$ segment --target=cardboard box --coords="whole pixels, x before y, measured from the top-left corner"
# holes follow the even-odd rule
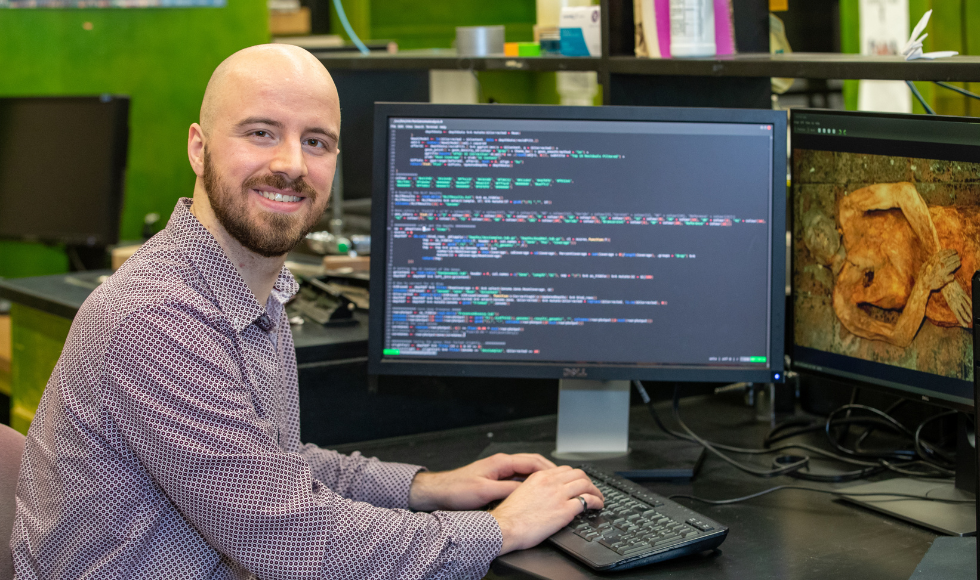
[[[351,257],[344,255],[329,255],[323,257],[323,265],[326,270],[337,270],[349,268],[353,271],[369,271],[370,267],[370,257],[366,256],[361,256]]]
[[[303,7],[298,10],[292,11],[288,11],[270,10],[270,31],[271,35],[309,35],[311,31],[311,19],[309,7]]]
[[[141,247],[141,244],[132,244],[134,245],[118,246],[111,250],[111,266],[112,270],[116,270]]]

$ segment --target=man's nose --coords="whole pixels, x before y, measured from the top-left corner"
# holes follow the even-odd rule
[[[291,181],[307,176],[307,168],[304,157],[301,144],[297,142],[285,142],[276,147],[274,156],[270,164],[270,171],[285,176]]]

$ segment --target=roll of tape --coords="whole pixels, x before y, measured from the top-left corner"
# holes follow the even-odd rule
[[[456,48],[458,56],[479,56],[504,55],[504,26],[498,26],[456,27]]]

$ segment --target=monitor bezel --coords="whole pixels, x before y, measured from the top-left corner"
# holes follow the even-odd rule
[[[797,345],[795,341],[795,304],[796,296],[794,252],[789,248],[791,294],[786,313],[787,351],[790,361],[789,369],[801,374],[831,379],[859,388],[868,388],[880,392],[938,405],[952,409],[972,413],[974,409],[974,399],[954,396],[940,391],[921,388],[913,379],[939,376],[934,374],[904,368]],[[792,115],[799,114],[860,117],[931,122],[943,121],[948,122],[977,123],[976,118],[941,115],[921,115],[902,113],[891,113],[800,108],[790,111],[790,157],[794,149]],[[788,197],[789,217],[789,230],[795,237],[796,201],[793,186],[795,182],[794,168],[791,162],[789,168],[791,180]],[[842,358],[859,362],[859,368],[849,368]],[[973,383],[941,376],[943,380],[960,382],[973,388]],[[881,372],[890,378],[881,378]]]
[[[21,235],[0,231],[0,239],[37,243],[61,244],[78,246],[99,247],[109,246],[119,242],[127,166],[128,161],[130,97],[125,95],[103,94],[98,95],[44,96],[0,97],[4,101],[39,102],[63,102],[100,104],[109,107],[112,141],[110,179],[107,201],[104,207],[107,230],[86,233],[42,232],[35,235]]]
[[[377,375],[479,376],[484,377],[613,380],[642,380],[688,382],[782,382],[784,372],[785,324],[785,287],[786,175],[787,117],[785,112],[759,109],[720,109],[665,107],[578,107],[543,105],[454,105],[380,102],[375,104],[372,195],[372,232],[385,232],[383,239],[372,244],[369,334],[368,355],[368,373]],[[387,130],[389,117],[415,117],[621,121],[704,122],[760,124],[773,124],[773,151],[771,219],[770,342],[768,368],[696,365],[631,365],[561,362],[557,363],[452,361],[419,360],[407,361],[383,357],[385,306],[385,269],[387,261]]]

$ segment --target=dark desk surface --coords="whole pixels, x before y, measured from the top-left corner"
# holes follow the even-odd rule
[[[686,500],[678,500],[731,527],[729,536],[718,551],[673,560],[626,572],[598,576],[546,545],[498,558],[491,571],[491,577],[611,578],[624,579],[662,577],[705,580],[718,578],[763,580],[816,579],[908,579],[937,535],[929,531],[823,495],[797,491],[780,491],[754,500],[726,506],[711,506]],[[489,442],[554,440],[555,416],[345,445],[337,449],[346,453],[355,450],[387,460],[421,464],[433,470],[449,469],[474,460]],[[754,410],[739,404],[740,399],[719,396],[690,398],[682,402],[682,417],[696,432],[710,440],[758,448],[769,425],[756,422]],[[663,495],[687,493],[714,499],[738,497],[781,484],[799,484],[817,487],[836,487],[825,484],[802,482],[786,477],[763,479],[747,475],[709,455],[694,483],[646,483],[647,487]],[[631,417],[631,437],[644,439],[654,433],[653,424],[645,407],[633,407]],[[755,460],[760,467],[766,467],[771,457]]]
[[[103,270],[69,274],[0,280],[0,298],[37,309],[64,318],[73,319],[84,301],[100,282],[100,278],[111,274],[112,270]],[[355,326],[326,328],[313,322],[291,327],[296,349],[297,361],[300,365],[328,360],[346,359],[367,356],[368,317],[365,313],[355,312],[355,318],[360,322]]]

